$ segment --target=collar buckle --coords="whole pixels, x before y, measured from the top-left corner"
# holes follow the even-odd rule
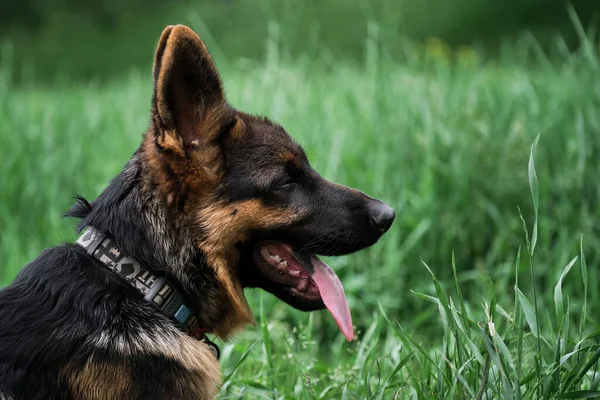
[[[218,361],[220,358],[220,351],[219,347],[205,336],[204,337],[202,341],[207,345],[209,349]]]

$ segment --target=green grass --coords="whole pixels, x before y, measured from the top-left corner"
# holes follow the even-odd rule
[[[597,215],[600,192],[600,67],[595,44],[585,40],[581,50],[552,63],[542,57],[530,63],[538,48],[524,40],[507,49],[499,62],[486,64],[468,49],[452,55],[442,43],[431,42],[425,50],[406,45],[402,64],[391,59],[374,40],[367,41],[365,64],[339,63],[332,57],[290,59],[280,55],[278,43],[272,38],[265,63],[233,62],[219,64],[231,103],[244,110],[266,115],[279,122],[305,147],[312,163],[324,176],[386,200],[396,208],[399,217],[389,233],[374,247],[354,255],[328,260],[344,283],[360,340],[347,345],[328,313],[301,314],[260,291],[247,292],[258,323],[232,342],[221,345],[225,381],[221,398],[316,399],[466,398],[503,399],[579,398],[599,395],[600,326],[596,317],[600,304],[597,287],[600,240]],[[22,266],[47,247],[74,238],[73,222],[60,218],[76,193],[92,198],[99,194],[136,148],[149,119],[150,73],[140,72],[105,83],[10,86],[10,64],[0,68],[0,286],[10,282]]]

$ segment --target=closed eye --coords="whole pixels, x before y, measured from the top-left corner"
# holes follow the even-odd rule
[[[296,165],[292,163],[288,163],[285,167],[285,171],[279,178],[275,180],[272,186],[275,189],[279,188],[284,189],[288,189],[294,186],[299,183],[300,177],[300,172]]]
[[[284,188],[289,187],[297,182],[291,177],[286,175],[287,176],[283,177],[276,182],[275,186],[278,187]]]

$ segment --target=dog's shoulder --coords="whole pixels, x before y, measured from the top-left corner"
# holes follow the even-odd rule
[[[218,362],[205,344],[184,334],[122,281],[93,261],[82,249],[75,245],[63,245],[44,251],[39,257],[24,268],[12,284],[0,291],[0,392],[16,399],[57,398],[95,399],[174,398],[213,398],[218,389],[220,374]]]

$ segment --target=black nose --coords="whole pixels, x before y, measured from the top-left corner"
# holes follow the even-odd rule
[[[382,234],[388,231],[392,224],[395,218],[395,213],[393,209],[386,204],[382,202],[378,202],[373,206],[371,208],[371,217],[370,221],[371,225],[375,228]]]

